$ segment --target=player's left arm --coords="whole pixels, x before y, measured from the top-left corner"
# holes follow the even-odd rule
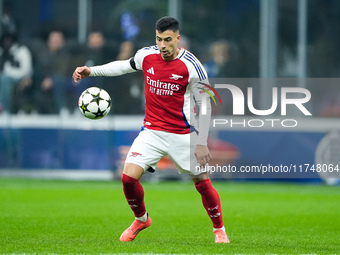
[[[211,116],[211,102],[210,97],[202,88],[204,89],[204,83],[207,83],[207,81],[203,82],[197,83],[192,87],[195,98],[195,100],[199,108],[198,117],[198,124],[199,132],[197,144],[195,150],[195,155],[197,160],[200,165],[204,165],[210,161],[212,157],[209,150],[207,143],[209,132]],[[204,111],[202,111],[202,107],[205,107]],[[206,104],[203,105],[203,99]]]
[[[206,101],[207,99],[206,114],[202,114],[202,110],[201,109],[202,105],[202,101],[197,101],[197,103],[200,109],[199,114],[198,122],[199,128],[199,132],[198,141],[195,150],[195,155],[198,162],[203,166],[207,163],[212,159],[207,143],[209,132],[210,123],[211,115],[211,105],[210,98],[206,97]]]

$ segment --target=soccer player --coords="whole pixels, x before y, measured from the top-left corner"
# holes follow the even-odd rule
[[[73,74],[73,78],[75,82],[87,77],[106,76],[115,76],[142,70],[144,74],[145,92],[145,113],[144,124],[141,131],[133,143],[127,155],[122,176],[123,189],[126,199],[136,217],[131,226],[124,231],[120,237],[120,241],[132,241],[141,230],[148,228],[151,224],[151,219],[147,212],[144,201],[144,191],[139,179],[149,169],[154,169],[161,158],[166,155],[170,156],[176,166],[179,173],[189,173],[197,190],[201,195],[203,204],[212,222],[216,243],[229,243],[222,217],[221,202],[218,194],[211,183],[206,166],[211,159],[211,155],[207,146],[207,140],[209,129],[211,111],[210,98],[206,91],[209,87],[206,72],[201,64],[194,55],[183,48],[177,47],[180,40],[179,23],[174,17],[163,17],[156,22],[156,46],[141,48],[130,60],[117,60],[104,65],[89,67],[77,67]],[[206,108],[203,115],[201,110],[197,122],[194,107],[195,103]],[[205,106],[201,102],[208,102]]]

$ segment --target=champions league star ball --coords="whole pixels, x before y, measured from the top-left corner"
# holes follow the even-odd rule
[[[111,108],[111,99],[109,94],[104,90],[97,87],[91,87],[87,89],[80,95],[78,103],[79,108],[82,114],[86,117],[90,119],[100,119],[108,114]]]

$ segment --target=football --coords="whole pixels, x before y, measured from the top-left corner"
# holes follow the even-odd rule
[[[100,119],[107,115],[109,112],[111,108],[111,99],[109,94],[103,89],[96,87],[91,87],[87,89],[80,95],[78,103],[79,108],[82,114],[86,117],[90,119]]]

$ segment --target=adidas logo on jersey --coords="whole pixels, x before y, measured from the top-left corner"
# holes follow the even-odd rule
[[[151,68],[147,70],[147,72],[154,75],[154,68],[152,66]]]

